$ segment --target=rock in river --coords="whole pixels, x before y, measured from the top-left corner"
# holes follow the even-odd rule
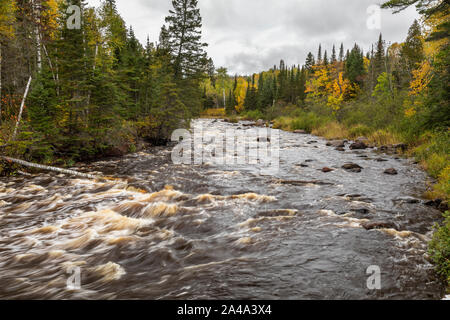
[[[343,165],[342,168],[348,171],[358,173],[363,169],[362,167],[354,163],[350,163]]]
[[[255,125],[259,127],[264,127],[266,124],[264,120],[260,119],[258,120],[257,120]]]
[[[392,175],[396,175],[398,174],[397,170],[393,168],[389,168],[388,170],[387,168],[384,172],[385,174]]]
[[[327,142],[326,146],[336,147],[337,148],[341,148],[345,147],[345,141],[341,140],[334,140],[336,141],[331,141]]]
[[[397,229],[397,227],[394,223],[390,222],[382,221],[380,222],[370,222],[362,224],[362,227],[366,229],[366,230],[381,229]]]
[[[356,142],[351,145],[350,144],[350,149],[353,150],[358,150],[367,149],[368,147],[364,142],[360,141],[359,141],[357,142]]]

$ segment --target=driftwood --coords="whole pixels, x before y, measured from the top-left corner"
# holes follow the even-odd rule
[[[93,175],[79,172],[71,170],[54,167],[48,166],[32,163],[22,160],[3,156],[0,157],[0,158],[23,166],[38,169],[60,173],[84,178],[95,179],[100,178],[97,176]]]

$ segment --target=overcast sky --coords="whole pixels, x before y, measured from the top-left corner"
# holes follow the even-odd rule
[[[366,22],[372,16],[368,12],[368,7],[382,3],[376,0],[198,0],[203,20],[203,40],[209,44],[208,53],[213,59],[216,67],[224,66],[228,68],[230,74],[248,74],[265,70],[279,63],[280,59],[284,59],[288,65],[295,64],[304,64],[307,53],[311,51],[316,57],[319,44],[331,54],[333,43],[338,48],[342,41],[346,49],[351,48],[356,41],[366,52],[378,38],[380,31],[387,42],[404,42],[409,27],[418,16],[414,7],[393,16],[390,10],[382,10],[380,29],[369,29]],[[138,38],[144,44],[148,34],[151,41],[157,41],[160,29],[171,6],[171,0],[116,0],[118,9],[128,26],[132,25]],[[89,4],[97,6],[101,0],[88,0]]]

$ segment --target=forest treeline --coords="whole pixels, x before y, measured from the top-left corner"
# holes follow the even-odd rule
[[[122,154],[134,150],[139,139],[144,139],[155,144],[165,143],[174,129],[189,126],[190,119],[198,115],[202,107],[202,93],[200,83],[207,74],[207,68],[211,61],[205,53],[206,44],[201,42],[202,21],[196,0],[175,0],[163,26],[157,43],[148,42],[143,45],[137,40],[132,27],[127,27],[117,10],[115,0],[103,0],[99,8],[88,7],[84,0],[1,0],[0,5],[0,142],[4,153],[41,162],[54,162],[57,158],[69,163],[74,161],[90,159],[102,155]],[[21,104],[27,84],[32,79],[29,92],[21,115]]]

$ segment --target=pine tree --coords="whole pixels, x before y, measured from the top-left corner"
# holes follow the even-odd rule
[[[326,66],[328,66],[329,63],[328,58],[327,50],[325,50],[323,61],[323,64]]]
[[[215,89],[216,87],[216,76],[214,63],[212,59],[213,58],[209,58],[207,64],[207,72],[211,82],[211,84]]]
[[[363,77],[365,73],[363,53],[361,49],[355,44],[354,48],[352,50],[349,54],[346,60],[346,76],[352,83],[356,83],[359,85],[361,85],[363,81]]]
[[[333,46],[331,59],[331,63],[333,64],[337,61],[336,56],[336,49],[334,44]]]
[[[341,43],[339,55],[339,61],[342,62],[344,61],[344,47],[343,43]]]
[[[173,57],[173,62],[175,73],[175,77],[179,79],[186,77],[198,76],[205,71],[206,65],[206,54],[204,50],[207,44],[201,42],[201,33],[202,21],[198,7],[198,0],[172,0],[173,9],[165,20],[168,25],[167,31],[168,35],[168,47],[170,52]]]
[[[306,88],[306,71],[303,67],[300,72],[300,76],[298,90],[298,95],[300,104],[303,105],[306,98],[306,92],[305,94]]]
[[[314,57],[312,53],[310,51],[307,56],[305,64],[305,68],[309,71],[311,71],[313,66],[315,65]]]
[[[322,63],[322,50],[321,43],[319,46],[317,58],[317,65],[321,65]]]
[[[423,61],[424,57],[424,45],[423,45],[421,29],[419,22],[416,19],[408,31],[408,35],[404,44],[402,48],[402,53],[401,51],[402,56],[405,61],[407,67],[410,72],[415,69],[418,64]]]
[[[380,34],[379,39],[376,46],[376,51],[374,56],[374,60],[373,64],[374,72],[375,79],[377,79],[380,74],[385,71],[385,47],[384,42],[382,38],[382,34]]]

